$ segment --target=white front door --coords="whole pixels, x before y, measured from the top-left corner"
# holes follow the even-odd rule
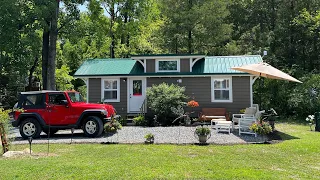
[[[129,112],[140,112],[140,109],[145,99],[146,95],[146,78],[130,78],[129,81],[129,85],[128,89],[129,89],[128,93],[129,101]]]

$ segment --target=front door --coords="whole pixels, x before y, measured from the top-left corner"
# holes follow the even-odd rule
[[[129,91],[127,92],[129,92],[128,97],[129,95],[129,112],[133,113],[136,112],[140,112],[140,109],[145,99],[146,95],[146,79],[144,78],[130,78],[129,81],[129,88],[128,86]]]

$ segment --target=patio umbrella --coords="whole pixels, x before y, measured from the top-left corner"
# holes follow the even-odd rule
[[[233,67],[231,69],[240,71],[255,75],[260,76],[267,78],[274,79],[286,80],[295,82],[302,83],[302,82],[291,76],[281,71],[266,63],[260,62],[262,63],[243,65],[245,66]]]

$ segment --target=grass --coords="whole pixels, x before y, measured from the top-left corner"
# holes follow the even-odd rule
[[[0,179],[215,179],[320,179],[320,132],[314,132],[310,131],[308,126],[282,123],[275,127],[285,133],[281,135],[286,139],[284,142],[276,144],[262,144],[223,146],[219,145],[200,146],[190,145],[122,145],[79,144],[64,144],[50,145],[51,152],[57,156],[31,157],[23,157],[12,159],[8,159],[0,158]],[[34,145],[32,151],[46,153],[47,145]],[[10,149],[15,150],[22,150],[28,147],[27,145],[15,145]]]

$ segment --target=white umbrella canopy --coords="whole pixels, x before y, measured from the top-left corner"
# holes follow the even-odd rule
[[[250,64],[242,66],[236,67],[232,67],[231,69],[239,71],[244,72],[255,75],[260,76],[267,78],[274,79],[286,80],[295,82],[302,83],[302,82],[291,76],[281,71],[266,63],[261,62],[261,63],[254,64]]]

